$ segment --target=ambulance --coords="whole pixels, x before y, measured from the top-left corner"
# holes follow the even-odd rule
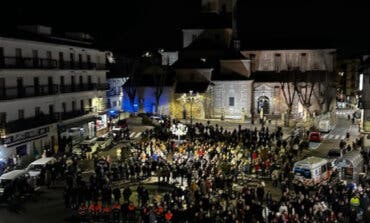
[[[294,182],[296,183],[300,182],[308,186],[314,186],[324,181],[325,181],[329,180],[332,174],[332,169],[330,161],[328,159],[316,157],[309,157],[305,159],[300,161],[299,161],[294,164],[293,173],[294,171]]]

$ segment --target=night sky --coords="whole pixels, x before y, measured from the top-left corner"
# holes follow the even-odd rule
[[[111,3],[100,1],[51,1],[34,4],[28,3],[7,6],[0,14],[1,31],[11,29],[18,24],[40,24],[53,26],[55,32],[74,31],[82,31],[92,33],[100,46],[117,50],[143,49],[160,47],[174,50],[180,46],[180,34],[179,30],[183,27],[189,27],[200,22],[200,2],[195,0],[124,0]],[[370,48],[370,18],[369,14],[370,8],[354,5],[349,5],[337,1],[335,6],[318,2],[305,1],[304,5],[296,3],[274,4],[255,3],[251,4],[250,1],[240,1],[240,6],[238,11],[239,33],[243,48],[274,48],[321,47]]]

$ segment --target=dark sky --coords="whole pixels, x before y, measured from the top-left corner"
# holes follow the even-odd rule
[[[200,1],[194,0],[159,0],[85,1],[76,1],[51,1],[35,3],[27,3],[2,7],[2,13],[0,13],[0,25],[3,30],[11,28],[19,24],[29,24],[36,23],[53,26],[56,32],[71,31],[83,31],[92,33],[102,46],[120,49],[153,47],[176,48],[180,43],[180,37],[179,32],[180,28],[198,22],[199,18]],[[369,8],[357,5],[349,5],[337,0],[334,6],[324,2],[298,1],[282,4],[280,0],[272,4],[259,1],[251,4],[251,1],[241,0],[238,12],[240,37],[244,48],[269,48],[286,46],[291,47],[307,46],[318,47],[370,47],[370,21]],[[300,5],[296,2],[306,2]]]

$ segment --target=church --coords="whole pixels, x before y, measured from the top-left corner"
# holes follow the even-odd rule
[[[334,66],[336,49],[267,49],[255,50],[241,49],[237,29],[237,1],[217,0],[202,0],[202,12],[205,18],[197,26],[182,29],[182,48],[176,52],[177,58],[176,62],[170,64],[174,74],[172,84],[166,86],[165,98],[161,98],[161,106],[166,106],[164,114],[174,118],[193,119],[217,118],[246,120],[246,118],[263,116],[272,117],[280,117],[287,115],[299,118],[303,118],[316,113],[333,111],[335,104]],[[137,95],[145,100],[149,97]]]

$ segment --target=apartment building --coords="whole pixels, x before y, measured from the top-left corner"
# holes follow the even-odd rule
[[[107,85],[106,80],[105,52],[95,49],[88,39],[75,40],[86,34],[71,33],[72,38],[51,36],[51,28],[42,26],[28,26],[18,33],[0,36],[0,160],[4,160],[15,155],[34,155],[42,153],[45,149],[56,150],[63,150],[67,143],[75,143],[87,137],[93,137],[107,130],[107,121],[105,107]]]

